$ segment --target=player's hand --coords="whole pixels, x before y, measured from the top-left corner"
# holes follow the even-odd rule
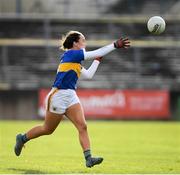
[[[102,61],[103,57],[98,57],[94,59],[97,60],[100,62]]]
[[[114,47],[117,48],[126,48],[126,49],[130,47],[130,42],[128,38],[123,38],[125,39],[122,38],[118,39],[118,40],[114,42]]]

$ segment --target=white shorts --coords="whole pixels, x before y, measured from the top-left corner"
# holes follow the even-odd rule
[[[76,90],[68,89],[62,89],[52,88],[48,95],[47,94],[46,101],[46,110],[47,110],[53,113],[60,114],[64,114],[66,111],[66,109],[73,105],[77,103],[80,103],[80,101],[75,91]]]

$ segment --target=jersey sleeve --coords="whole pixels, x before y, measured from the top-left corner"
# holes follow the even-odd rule
[[[90,67],[87,69],[86,70],[83,66],[81,69],[81,77],[85,79],[91,79],[94,75],[97,70],[98,66],[99,66],[100,62],[96,60],[94,60]]]
[[[101,57],[109,53],[114,50],[115,50],[114,44],[113,43],[108,45],[107,45],[98,49],[91,51],[87,51],[83,50],[84,54],[84,58],[85,60],[88,59],[93,59],[97,57]]]

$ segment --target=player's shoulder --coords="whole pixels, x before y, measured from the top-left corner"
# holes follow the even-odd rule
[[[79,49],[81,50],[69,50],[65,52],[64,53],[61,58],[62,61],[60,62],[66,62],[73,61],[73,62],[77,60],[78,61],[80,60],[77,58],[81,58],[83,55],[83,49]]]
[[[81,54],[83,51],[83,49],[75,50],[71,49],[67,51],[63,54],[67,54],[68,56],[71,55]]]

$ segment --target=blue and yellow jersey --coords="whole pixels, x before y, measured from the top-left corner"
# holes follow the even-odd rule
[[[81,61],[84,60],[84,54],[82,49],[80,50],[69,50],[65,52],[62,56],[60,60],[61,60],[59,65],[58,68],[56,78],[54,82],[53,87],[55,87],[59,89],[76,89],[76,85],[77,81],[80,76],[81,72]]]

